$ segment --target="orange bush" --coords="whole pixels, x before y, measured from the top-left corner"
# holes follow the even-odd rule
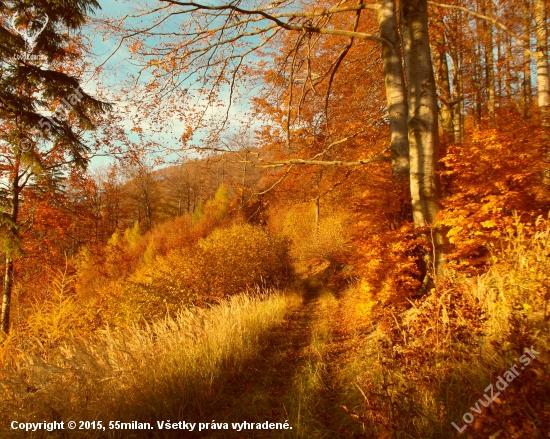
[[[114,311],[114,320],[141,317],[148,318],[173,312],[183,305],[195,304],[199,305],[216,302],[225,297],[242,292],[256,286],[270,287],[282,285],[288,281],[290,273],[286,241],[268,236],[261,227],[242,224],[218,229],[191,247],[171,250],[166,256],[159,256],[154,261],[139,268],[121,285],[119,296],[114,300],[121,303]]]
[[[360,280],[357,293],[365,303],[379,301],[383,303],[390,303],[398,307],[409,302],[405,299],[416,292],[420,286],[425,273],[425,264],[422,257],[429,248],[429,244],[420,231],[414,229],[410,212],[410,196],[407,182],[399,182],[392,178],[389,169],[381,167],[370,171],[364,184],[364,190],[354,206],[356,214],[355,241],[356,245],[354,258],[355,272]]]
[[[550,194],[542,183],[542,172],[545,161],[541,128],[510,117],[509,123],[495,128],[476,128],[463,145],[453,145],[449,147],[446,156],[441,160],[445,169],[441,172],[443,185],[443,209],[440,216],[442,225],[446,228],[449,245],[448,257],[453,267],[475,272],[484,266],[487,260],[488,250],[507,230],[512,230],[511,218],[514,211],[524,219],[532,221],[537,216],[546,212],[550,206]]]

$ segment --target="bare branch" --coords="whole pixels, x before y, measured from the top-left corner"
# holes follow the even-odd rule
[[[290,165],[286,172],[284,173],[282,177],[278,180],[269,188],[261,192],[258,192],[257,195],[262,195],[272,190],[282,182],[288,175],[292,169],[293,169],[294,165]]]
[[[327,122],[327,130],[328,128],[328,111],[329,99],[330,93],[336,72],[352,46],[354,41],[354,37],[350,37],[348,42],[344,48],[340,53],[334,65],[332,72],[331,72],[327,89],[324,109],[325,119]],[[361,11],[357,9],[356,16],[354,22],[353,31],[357,30],[359,23],[360,15]],[[360,0],[360,4],[363,2]]]
[[[344,177],[343,177],[324,192],[321,194],[309,200],[310,201],[316,201],[327,195],[334,190],[348,179],[350,175],[351,175],[358,170],[358,168],[354,168],[356,169],[349,170],[345,173]]]
[[[291,31],[317,33],[327,35],[335,35],[353,37],[360,39],[372,40],[392,46],[390,42],[384,38],[376,35],[337,29],[326,28],[308,25],[290,24],[291,19],[295,18],[331,15],[330,10],[305,13],[270,14],[261,9],[242,9],[232,4],[227,5],[213,6],[201,4],[194,2],[182,2],[171,0],[160,0],[184,7],[192,7],[207,11],[222,11],[231,10],[243,15],[260,16],[267,20],[274,22],[277,26]],[[346,8],[333,13],[353,11],[364,9],[376,9],[375,5],[359,5],[351,6]],[[281,20],[280,18],[291,18],[287,21]]]
[[[311,157],[311,160],[317,159],[319,157],[325,154],[326,153],[335,146],[344,142],[359,135],[360,134],[364,132],[362,131],[359,132],[339,140],[335,141],[331,143],[322,151]]]
[[[253,9],[247,10],[239,8],[233,4],[216,6],[200,4],[196,2],[183,2],[172,0],[161,0],[161,1],[185,7],[192,7],[196,9],[215,11],[220,11],[231,10],[242,14],[253,15],[261,15],[264,19],[281,18],[305,18],[325,16],[348,12],[357,11],[368,9],[373,10],[377,10],[380,6],[369,4],[361,4],[342,7],[336,7],[308,12],[300,12],[278,13],[272,14],[267,12],[274,9],[274,7],[270,7],[258,9]]]
[[[291,159],[284,161],[270,161],[268,165],[255,165],[264,168],[270,168],[281,167],[289,165],[307,165],[330,166],[336,166],[351,167],[360,166],[376,162],[386,162],[391,161],[391,158],[387,156],[375,156],[368,159],[361,159],[357,161],[342,161],[338,160],[332,161],[310,160],[306,159]],[[386,148],[383,152],[387,151],[391,148]]]

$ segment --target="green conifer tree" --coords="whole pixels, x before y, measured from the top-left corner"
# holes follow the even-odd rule
[[[24,191],[39,187],[43,190],[52,190],[71,166],[86,167],[89,149],[82,136],[85,131],[95,129],[93,118],[106,112],[111,106],[90,96],[81,89],[78,78],[71,75],[69,66],[76,61],[80,55],[72,43],[76,33],[86,21],[87,14],[100,7],[96,0],[26,0],[10,1],[0,0],[0,182],[0,231],[4,242],[5,270],[0,331],[9,332],[10,307],[14,278],[14,260],[21,248],[19,229],[21,225],[21,212]]]

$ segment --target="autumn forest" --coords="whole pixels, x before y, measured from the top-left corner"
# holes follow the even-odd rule
[[[182,438],[468,438],[509,439],[550,437],[550,89],[548,0],[210,0],[198,1],[0,0],[0,265],[3,271],[0,328],[0,436],[7,438]]]

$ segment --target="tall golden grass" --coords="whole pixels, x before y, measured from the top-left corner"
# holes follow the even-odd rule
[[[2,437],[29,437],[26,433],[9,429],[9,422],[14,420],[22,422],[102,420],[104,425],[110,420],[149,422],[154,423],[161,420],[203,422],[201,416],[217,393],[222,391],[225,382],[240,371],[258,352],[260,342],[273,327],[281,323],[286,313],[302,300],[296,295],[271,292],[267,294],[243,294],[235,296],[209,309],[182,309],[176,317],[156,320],[148,325],[138,324],[114,331],[106,330],[93,338],[75,338],[69,343],[48,352],[45,358],[34,357],[21,351],[13,364],[0,374],[0,417],[3,430]],[[74,436],[91,437],[104,437],[107,432],[73,431]],[[128,431],[116,432],[111,431],[108,437],[127,437]],[[33,437],[50,437],[48,433],[38,432]]]

